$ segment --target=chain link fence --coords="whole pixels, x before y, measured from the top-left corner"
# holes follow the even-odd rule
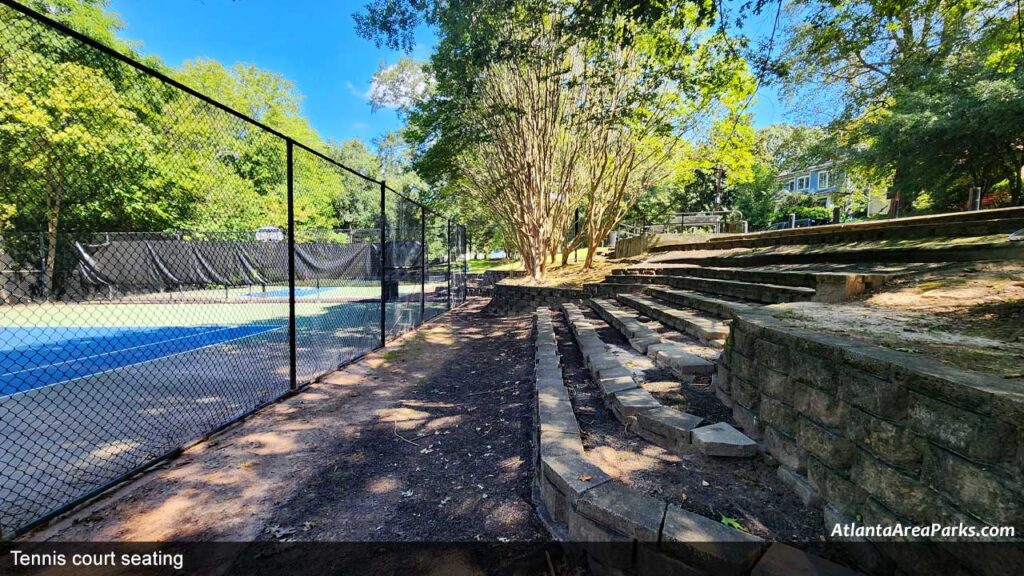
[[[0,2],[0,205],[0,539],[17,535],[217,430],[311,382],[465,301],[466,229],[332,158],[189,88],[170,77],[9,0]],[[188,222],[189,230],[175,229],[174,222]]]

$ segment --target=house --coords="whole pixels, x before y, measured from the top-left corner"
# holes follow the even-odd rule
[[[847,176],[830,162],[826,162],[802,169],[788,171],[780,174],[778,182],[780,187],[780,191],[786,193],[800,193],[812,196],[817,204],[830,209],[835,206],[835,200],[842,195],[848,195],[853,191],[844,186]],[[874,198],[869,194],[867,198],[867,215],[873,215],[888,210],[888,202],[884,199]],[[839,204],[849,207],[848,201]]]
[[[843,173],[834,170],[832,163],[824,163],[800,170],[788,171],[780,174],[779,181],[782,191],[793,193],[794,192],[812,195],[819,204],[828,208],[833,206],[833,195],[839,190],[843,177]]]

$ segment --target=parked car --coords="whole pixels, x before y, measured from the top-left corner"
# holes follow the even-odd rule
[[[830,224],[831,220],[826,219],[802,218],[795,220],[795,227],[797,228],[815,226]],[[785,221],[775,222],[766,229],[771,230],[788,229],[790,222],[787,220]]]

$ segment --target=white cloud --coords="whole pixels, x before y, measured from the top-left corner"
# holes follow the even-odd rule
[[[369,100],[370,96],[370,90],[362,91],[350,81],[345,81],[345,88],[350,94],[359,98],[362,100]]]

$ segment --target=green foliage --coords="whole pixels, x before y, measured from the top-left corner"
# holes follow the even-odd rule
[[[1022,202],[1021,168],[1024,164],[1024,87],[1019,16],[1015,4],[993,0],[962,2],[955,0],[846,0],[839,2],[820,0],[797,0],[794,14],[804,19],[795,26],[787,51],[788,92],[806,102],[840,101],[830,127],[831,139],[850,161],[850,167],[876,182],[885,181],[901,196],[901,205],[930,210],[962,209],[970,187],[980,187],[986,195],[994,188],[1005,190],[1006,202]],[[926,202],[913,202],[926,192]]]
[[[47,231],[52,238],[63,231],[206,230],[254,230],[264,225],[287,226],[285,141],[131,68],[106,55],[3,7],[0,15],[0,146],[5,152],[0,162],[0,230]],[[230,67],[209,59],[193,60],[172,71],[153,57],[146,62],[207,95],[369,176],[386,177],[393,187],[411,193],[424,186],[411,170],[411,150],[398,135],[389,135],[378,143],[379,156],[356,139],[341,144],[325,143],[301,114],[301,97],[292,83],[278,74],[241,63]],[[299,228],[375,227],[379,218],[379,186],[329,164],[296,146],[294,170],[296,223]],[[101,0],[50,0],[29,5],[132,57],[139,57],[114,34],[121,25]]]

